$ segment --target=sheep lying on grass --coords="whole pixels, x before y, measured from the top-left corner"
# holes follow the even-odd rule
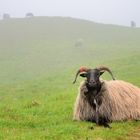
[[[92,121],[99,125],[104,125],[105,127],[109,127],[108,123],[112,121],[134,120],[140,120],[140,88],[137,87],[129,83],[119,80],[115,80],[111,71],[109,68],[102,66],[94,69],[89,69],[85,67],[81,67],[78,71],[76,75],[75,79],[73,83],[75,83],[78,76],[79,75],[86,78],[81,84],[79,88],[79,92],[75,103],[74,114],[73,119],[75,120]],[[108,71],[111,75],[113,80],[109,81],[100,80],[100,76],[106,71]]]

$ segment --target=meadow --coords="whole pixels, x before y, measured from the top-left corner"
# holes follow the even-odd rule
[[[118,78],[132,83],[135,85],[140,87],[140,37],[140,28],[133,28],[120,26],[100,24],[89,21],[71,18],[53,17],[33,17],[35,18],[23,19],[12,19],[0,21],[0,139],[5,140],[67,140],[109,140],[129,140],[140,139],[140,121],[114,122],[110,124],[113,129],[107,129],[103,127],[96,126],[94,123],[86,122],[77,122],[72,120],[74,103],[77,95],[77,91],[79,84],[83,79],[79,77],[77,82],[74,86],[72,83],[76,73],[80,66],[86,66],[92,68],[101,65],[106,65],[112,70],[117,80]],[[110,80],[111,78],[109,74],[105,73],[102,77],[105,79]],[[80,40],[79,46],[75,44]]]

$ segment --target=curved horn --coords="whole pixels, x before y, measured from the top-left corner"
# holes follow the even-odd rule
[[[73,84],[75,83],[79,74],[79,73],[84,72],[85,72],[89,69],[85,67],[80,67],[80,68],[77,72],[75,77],[75,81],[74,79]]]
[[[104,66],[101,66],[96,68],[101,71],[104,70],[108,72],[109,72],[109,73],[112,77],[113,80],[115,80],[115,79],[112,72],[109,68]]]

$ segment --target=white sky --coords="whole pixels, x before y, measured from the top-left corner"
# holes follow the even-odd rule
[[[137,24],[137,26],[140,26],[140,0],[0,0],[0,16],[2,17],[3,12],[4,13],[8,13],[13,17],[24,17],[27,12],[31,12],[36,16],[66,16],[78,18],[87,19],[97,22],[113,24],[127,25],[129,26],[131,20],[134,20]]]

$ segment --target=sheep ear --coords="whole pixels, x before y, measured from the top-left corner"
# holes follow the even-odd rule
[[[87,73],[85,72],[83,72],[79,74],[81,75],[79,76],[83,77],[87,77]]]
[[[100,75],[102,75],[105,71],[103,69],[101,72],[100,70]]]

